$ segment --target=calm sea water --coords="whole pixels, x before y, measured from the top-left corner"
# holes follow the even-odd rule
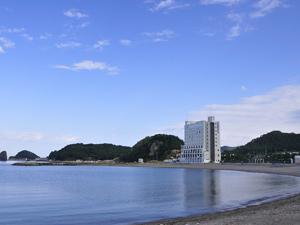
[[[94,167],[90,166],[74,167],[15,167],[1,163],[0,168],[0,225],[106,225],[133,224],[166,218],[183,216],[195,214],[199,214],[237,207],[283,196],[300,191],[300,182],[298,178],[293,177],[239,172],[184,169],[171,169],[123,167]]]

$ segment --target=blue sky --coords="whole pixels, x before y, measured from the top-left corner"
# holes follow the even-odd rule
[[[289,0],[126,0],[119,1],[105,0],[80,0],[34,1],[0,0],[0,93],[1,99],[0,122],[0,150],[7,150],[10,156],[25,148],[43,156],[70,143],[101,143],[105,142],[126,145],[132,145],[145,136],[157,133],[168,133],[183,136],[183,124],[185,120],[203,120],[209,115],[215,115],[222,125],[222,145],[236,145],[243,144],[255,137],[271,130],[280,130],[290,132],[300,132],[300,13],[300,2]]]

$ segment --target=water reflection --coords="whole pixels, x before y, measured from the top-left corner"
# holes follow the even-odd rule
[[[184,192],[183,190],[184,197],[184,201],[186,210],[194,209],[195,207],[199,208],[203,208],[205,205],[209,205],[213,207],[219,203],[220,193],[220,187],[219,172],[212,170],[184,170],[184,180],[183,178],[184,186]]]

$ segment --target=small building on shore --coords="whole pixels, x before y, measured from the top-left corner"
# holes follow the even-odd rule
[[[294,158],[294,163],[296,164],[300,164],[300,155],[296,155]]]

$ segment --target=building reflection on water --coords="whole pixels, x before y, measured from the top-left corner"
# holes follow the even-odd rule
[[[184,197],[184,206],[186,210],[193,209],[198,208],[196,209],[206,208],[209,206],[214,207],[218,206],[220,199],[220,192],[221,194],[220,185],[220,180],[218,171],[210,170],[185,170],[184,179],[183,178],[184,186],[184,193],[183,191]]]

